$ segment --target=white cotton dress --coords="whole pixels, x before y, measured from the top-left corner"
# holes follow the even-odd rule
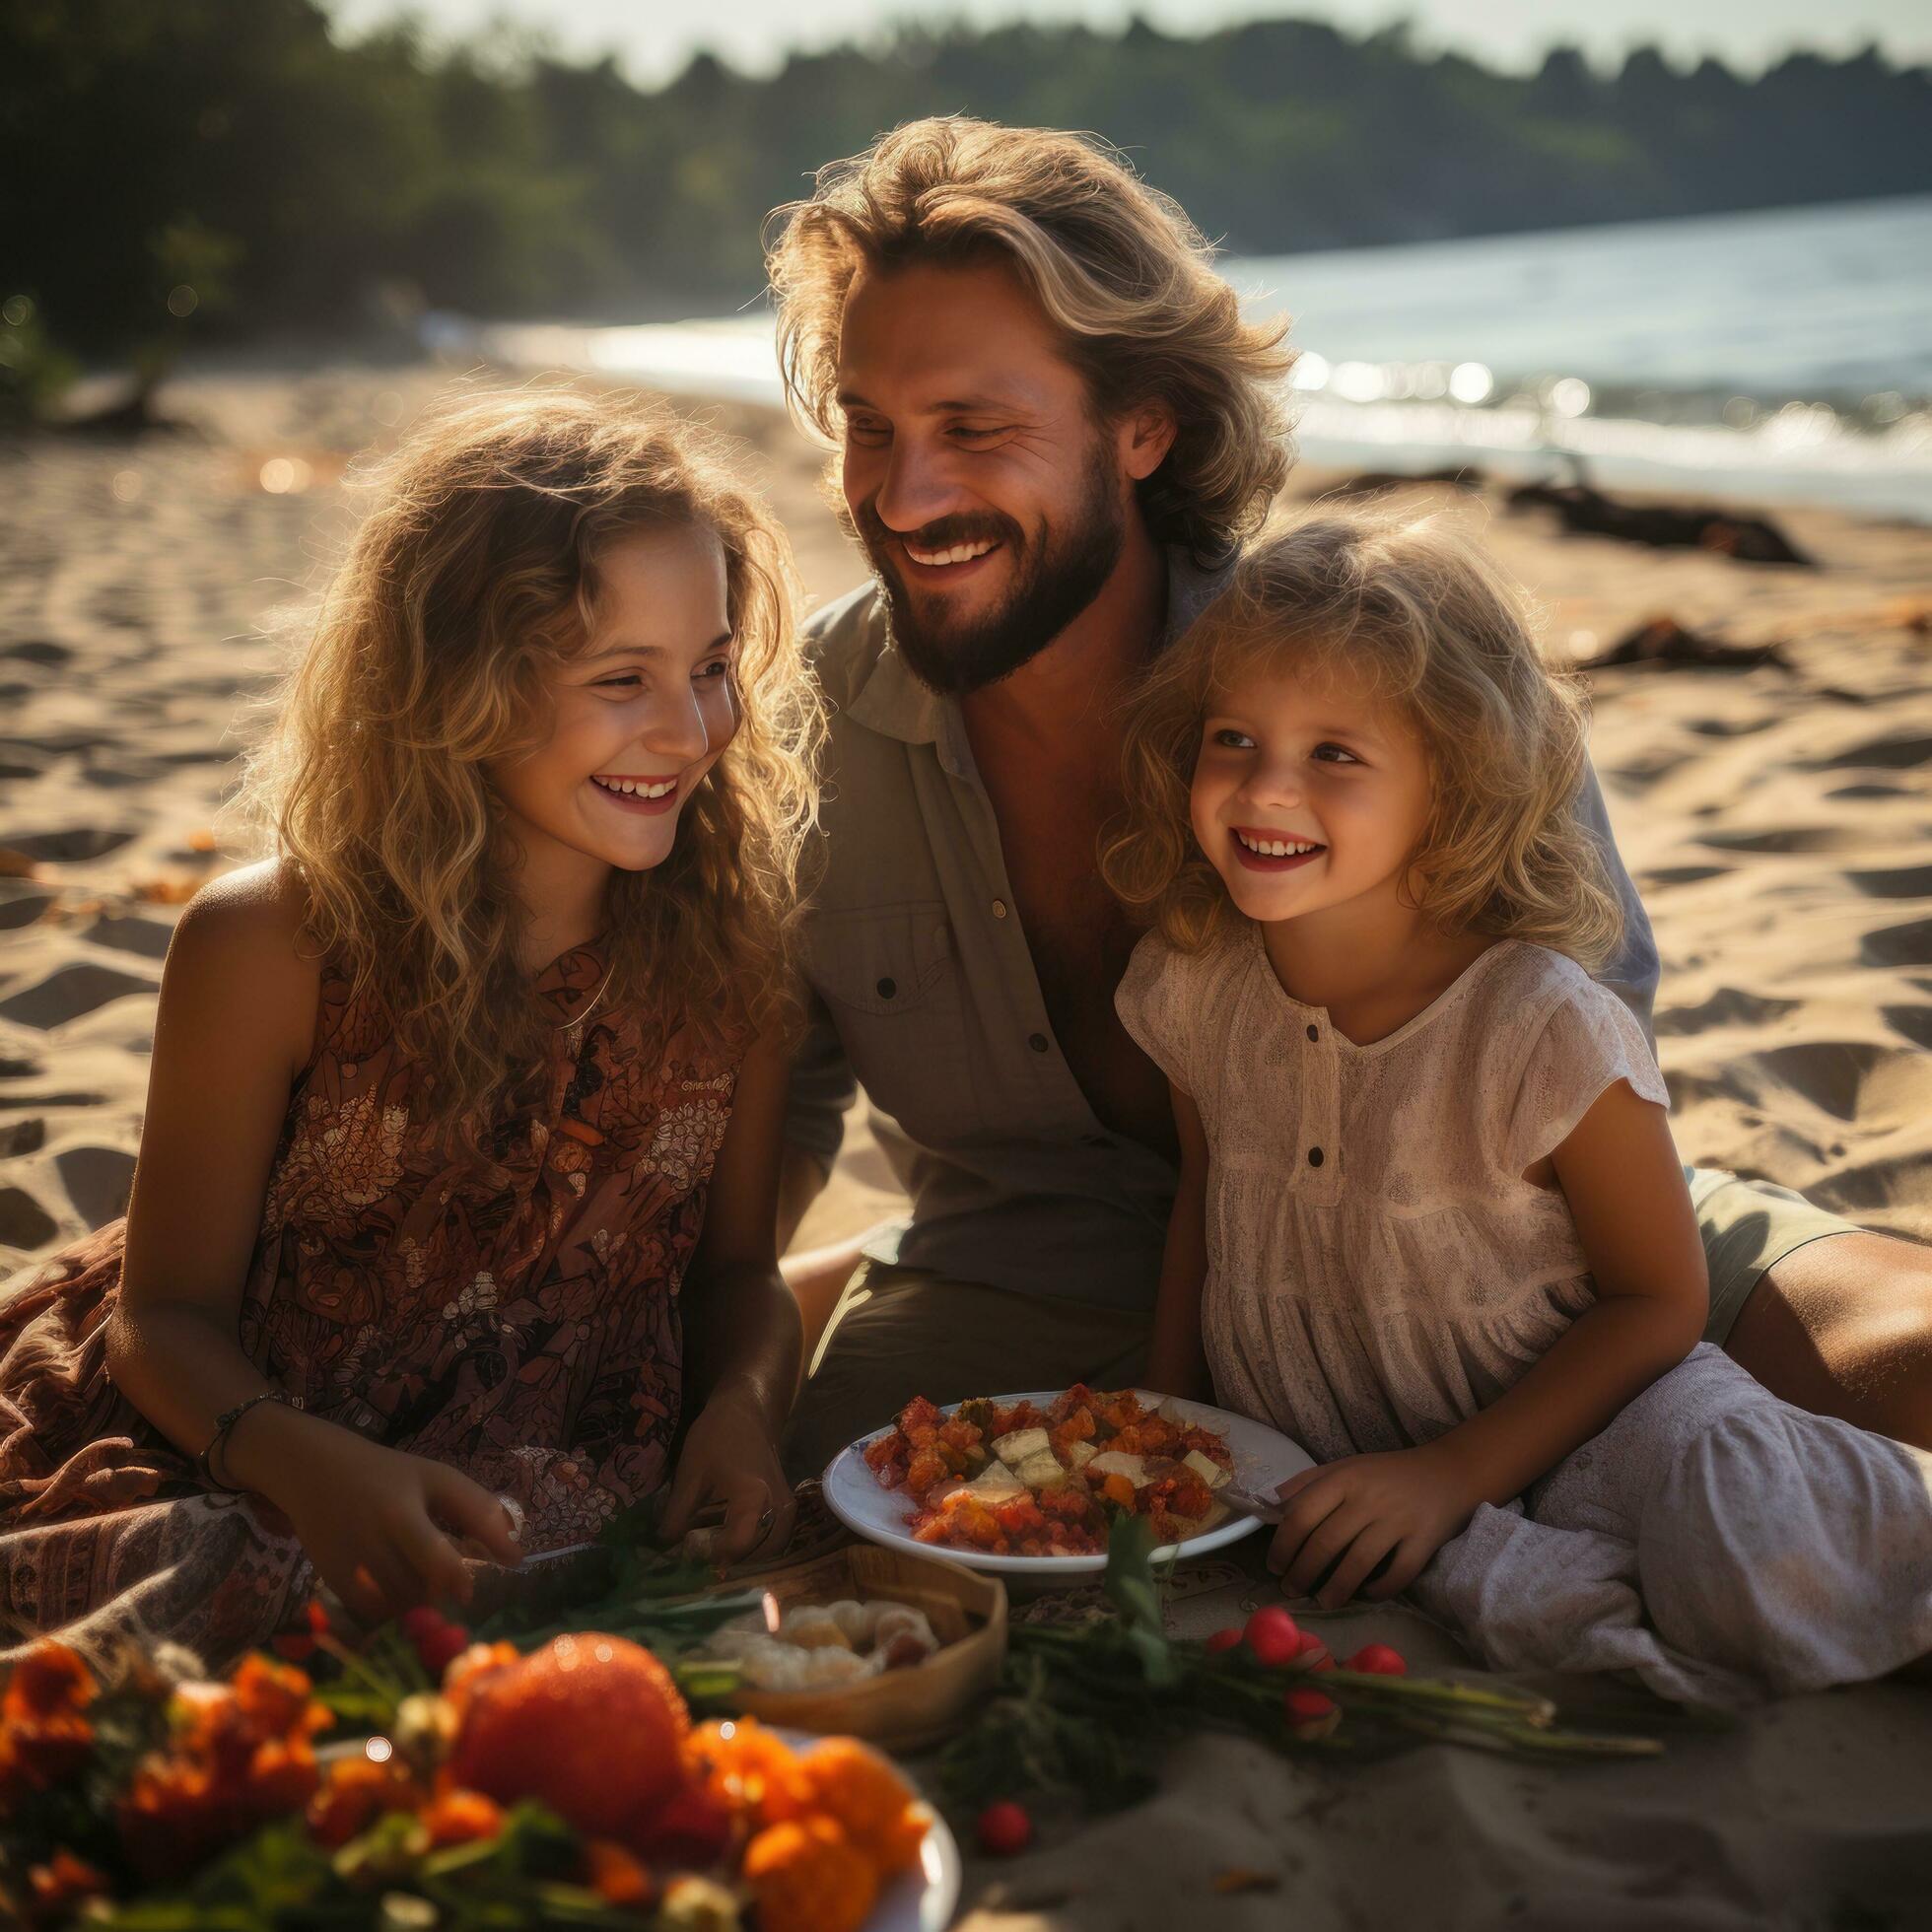
[[[1641,1030],[1625,1006],[1562,954],[1514,940],[1494,944],[1429,1006],[1388,1037],[1359,1047],[1280,988],[1253,924],[1192,955],[1151,934],[1137,949],[1116,999],[1126,1027],[1200,1110],[1209,1150],[1203,1334],[1218,1402],[1292,1435],[1319,1461],[1424,1444],[1479,1412],[1522,1376],[1596,1297],[1563,1195],[1524,1179],[1617,1080],[1663,1107],[1669,1096]],[[1498,1668],[1632,1669],[1664,1695],[1716,1705],[1878,1676],[1932,1650],[1932,1456],[1779,1402],[1713,1346],[1702,1344],[1513,1504],[1483,1507],[1419,1577],[1413,1594]]]

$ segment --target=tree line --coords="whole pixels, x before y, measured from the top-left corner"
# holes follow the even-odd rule
[[[1497,73],[1460,54],[1420,51],[1400,28],[1357,37],[1307,20],[1260,22],[1194,38],[1169,37],[1141,21],[1113,35],[1073,26],[901,32],[885,46],[797,54],[772,79],[746,78],[702,54],[669,86],[640,91],[608,60],[583,65],[502,37],[432,49],[405,24],[344,45],[314,0],[10,0],[0,11],[0,139],[12,156],[0,213],[0,361],[27,327],[96,357],[175,336],[353,328],[421,304],[491,316],[579,314],[638,318],[733,308],[758,296],[761,217],[807,187],[811,170],[901,121],[936,110],[1098,131],[1236,252],[1267,253],[1925,191],[1932,183],[1932,70],[1896,68],[1875,49],[1841,60],[1799,51],[1753,79],[1709,58],[1689,72],[1641,49],[1611,75],[1558,47],[1533,76]]]

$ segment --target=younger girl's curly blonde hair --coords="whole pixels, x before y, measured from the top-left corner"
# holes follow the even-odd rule
[[[816,811],[812,763],[823,721],[799,657],[790,549],[762,503],[733,479],[724,447],[664,410],[624,397],[552,388],[463,395],[429,414],[373,477],[375,501],[326,595],[311,638],[280,692],[271,728],[249,764],[242,798],[309,895],[306,938],[383,996],[406,1047],[429,1063],[435,1112],[448,1119],[470,1111],[541,1062],[546,1024],[519,954],[522,916],[510,883],[506,824],[485,766],[545,742],[553,671],[582,645],[596,614],[596,558],[611,538],[643,526],[675,522],[713,530],[724,550],[738,724],[732,740],[692,794],[665,862],[644,873],[613,872],[606,895],[610,1006],[642,996],[716,1034],[789,1024],[794,1013],[790,958],[801,852]]]
[[[1593,968],[1616,953],[1622,915],[1598,846],[1572,810],[1587,770],[1586,720],[1576,685],[1541,661],[1524,596],[1461,530],[1441,518],[1404,519],[1324,506],[1304,519],[1262,535],[1237,566],[1228,586],[1183,639],[1155,660],[1133,697],[1126,752],[1127,812],[1106,837],[1101,867],[1110,888],[1181,949],[1198,950],[1226,932],[1239,916],[1190,829],[1190,790],[1211,696],[1283,664],[1367,678],[1377,696],[1399,707],[1422,739],[1429,767],[1432,807],[1411,869],[1418,910],[1440,926],[1542,943]]]

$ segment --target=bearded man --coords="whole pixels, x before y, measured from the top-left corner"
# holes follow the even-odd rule
[[[794,1467],[809,1472],[860,1431],[885,1423],[907,1400],[1133,1381],[1144,1354],[1177,1166],[1166,1081],[1119,1024],[1112,998],[1138,934],[1098,879],[1095,843],[1121,803],[1121,703],[1139,671],[1209,603],[1286,477],[1283,326],[1248,323],[1185,213],[1087,138],[948,117],[913,123],[820,173],[812,196],[778,213],[769,260],[784,376],[795,413],[833,445],[843,507],[874,576],[807,627],[833,716],[823,814],[824,871],[804,931],[814,1030],[794,1069],[782,1234],[787,1240],[831,1168],[855,1075],[880,1114],[879,1138],[912,1201],[910,1217],[791,1265],[808,1327],[824,1326],[792,1434]],[[1785,1191],[1702,1170],[1691,1177],[1710,1273],[1711,1336],[1785,1400],[1932,1447],[1932,1254],[1857,1228]],[[1649,1026],[1658,958],[1591,776],[1576,807],[1603,845],[1626,914],[1622,954],[1602,975]]]

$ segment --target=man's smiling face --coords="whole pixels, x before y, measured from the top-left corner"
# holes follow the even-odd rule
[[[1047,646],[1095,599],[1119,561],[1133,505],[1127,438],[1095,421],[1085,379],[1069,360],[1039,304],[1011,269],[996,261],[860,270],[845,303],[839,352],[840,400],[846,418],[841,479],[849,514],[889,597],[894,641],[925,683],[951,694],[974,691],[1010,674]]]

